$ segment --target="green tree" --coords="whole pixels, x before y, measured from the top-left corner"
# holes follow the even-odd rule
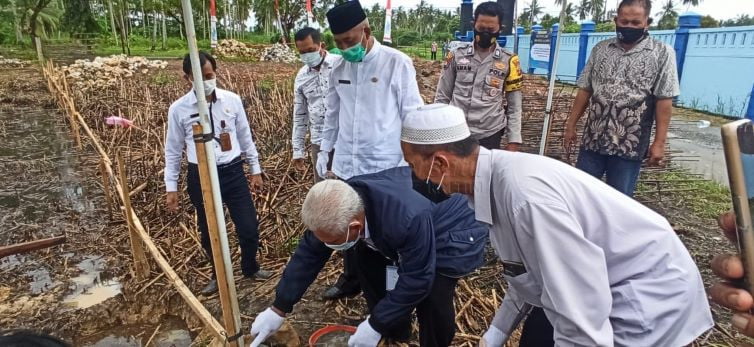
[[[658,22],[657,27],[664,30],[667,29],[672,29],[676,28],[679,15],[675,8],[675,4],[673,0],[668,0],[662,7],[661,11],[657,13],[657,16],[661,18]]]
[[[65,8],[61,23],[63,28],[69,33],[73,35],[84,33],[99,33],[100,28],[92,10],[89,0],[64,0]]]
[[[592,9],[591,8],[592,5],[590,0],[581,0],[580,4],[577,6],[576,13],[578,16],[580,20],[584,20],[589,17],[590,14]]]
[[[522,17],[528,17],[528,23],[535,23],[540,15],[542,14],[544,7],[539,4],[537,0],[532,0],[522,12]]]
[[[706,15],[701,18],[701,27],[704,28],[715,28],[719,26],[719,21],[715,19],[711,16],[710,15]]]

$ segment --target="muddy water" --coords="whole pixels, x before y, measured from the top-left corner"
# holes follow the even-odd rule
[[[186,347],[191,345],[192,339],[184,322],[175,317],[166,316],[162,318],[162,323],[156,326],[152,325],[143,325],[123,326],[111,331],[96,334],[78,343],[79,346],[94,347],[138,347],[145,346],[149,341],[149,346],[166,347]]]
[[[92,256],[88,256],[76,266],[82,271],[80,275],[71,279],[69,287],[73,290],[70,294],[65,297],[64,303],[72,308],[81,309],[91,307],[119,294],[120,294],[122,286],[119,281],[109,276],[106,271],[106,265],[102,257]]]

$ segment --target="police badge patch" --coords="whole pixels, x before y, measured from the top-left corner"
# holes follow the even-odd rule
[[[451,64],[451,63],[453,60],[454,56],[452,52],[448,52],[446,56],[446,57],[445,61],[443,65],[443,69],[447,69]]]

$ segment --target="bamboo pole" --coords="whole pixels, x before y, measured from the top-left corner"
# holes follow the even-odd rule
[[[71,116],[70,121],[75,143],[77,148],[81,150],[82,146],[78,122],[75,120],[74,115],[76,113],[75,108],[75,104],[70,96],[70,92],[67,81],[64,74],[60,76],[63,82],[63,89],[65,92],[65,96],[68,100],[68,105],[69,113]]]
[[[119,151],[116,155],[117,164],[120,177],[120,183],[122,188],[121,197],[124,207],[126,220],[128,225],[130,242],[132,252],[134,260],[134,267],[137,279],[143,280],[150,275],[150,268],[140,239],[134,228],[133,214],[129,191],[130,193],[129,186],[126,174],[124,159]]]
[[[219,291],[227,291],[231,301],[223,304],[223,316],[232,315],[231,321],[226,321],[226,328],[234,337],[229,341],[231,346],[244,346],[243,335],[236,329],[241,327],[240,313],[238,306],[232,269],[232,264],[227,236],[217,169],[213,142],[203,141],[200,145],[205,148],[204,155],[206,161],[199,161],[200,165],[205,167],[201,170],[207,170],[209,186],[202,184],[202,190],[206,195],[207,191],[212,194],[212,198],[214,217],[210,217],[211,213],[207,210],[208,221],[213,221],[217,230],[216,236],[218,240],[217,245],[222,257],[227,283],[225,287],[219,285]],[[194,93],[197,97],[197,107],[203,136],[212,137],[212,126],[210,125],[209,110],[205,96],[202,74],[193,16],[191,0],[181,0],[181,5],[183,12],[185,29],[190,58]],[[220,263],[215,263],[216,268]],[[205,203],[205,209],[209,208]],[[213,253],[217,252],[213,247]],[[216,273],[220,272],[217,267]]]
[[[110,183],[109,176],[105,167],[105,162],[100,157],[99,169],[100,167],[100,172],[102,179],[103,190],[105,197],[108,213],[110,215],[112,215],[113,209],[113,203],[112,196],[110,190]]]
[[[209,166],[207,162],[204,143],[201,139],[203,131],[201,124],[194,124],[193,127],[201,188],[207,223],[211,244],[212,253],[224,321],[226,330],[232,332],[238,331],[240,326],[233,315],[239,311],[235,284],[232,276],[228,277],[227,273],[233,271],[227,271],[223,257],[223,253],[219,233],[215,207],[210,179]],[[231,341],[230,346],[237,346],[236,341]]]

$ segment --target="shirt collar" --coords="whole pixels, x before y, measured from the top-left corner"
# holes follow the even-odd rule
[[[363,59],[363,63],[367,63],[375,58],[374,57],[378,54],[380,49],[381,49],[381,45],[377,39],[373,38],[372,37],[373,45],[372,47]]]
[[[197,103],[197,99],[195,94],[193,88],[186,94],[187,98],[187,102],[191,105],[193,105]],[[217,102],[223,98],[224,90],[221,89],[217,87],[215,89],[215,98]]]
[[[477,164],[475,173],[474,190],[474,197],[469,197],[470,205],[475,211],[475,219],[489,225],[493,224],[492,218],[491,201],[492,158],[492,151],[480,146],[477,160]]]
[[[612,47],[619,49],[624,53],[632,53],[644,50],[654,50],[654,43],[650,36],[648,35],[641,40],[638,44],[629,51],[625,51],[619,43],[617,38],[612,38],[609,44]]]

